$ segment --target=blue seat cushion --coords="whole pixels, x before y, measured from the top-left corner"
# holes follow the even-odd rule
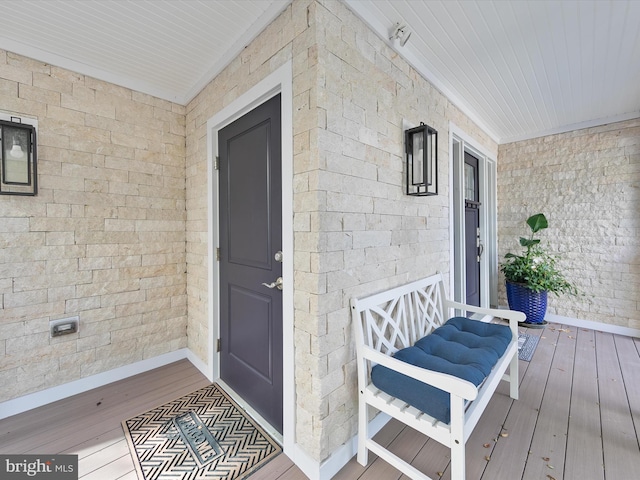
[[[415,345],[398,351],[394,356],[398,360],[437,372],[449,374],[468,381],[478,386],[483,382],[504,352],[512,338],[511,330],[508,326],[472,320],[464,317],[454,317],[428,335],[417,341]],[[377,365],[372,368],[371,378],[374,385],[381,390],[408,403],[418,409],[447,424],[450,424],[450,402],[448,393],[399,373],[381,365]]]

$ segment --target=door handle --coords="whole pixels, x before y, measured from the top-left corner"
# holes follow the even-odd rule
[[[479,262],[484,250],[484,245],[481,243],[479,243],[478,248],[478,254],[477,259],[478,257],[478,262]]]
[[[270,283],[262,283],[262,285],[266,287],[271,289],[276,288],[279,290],[283,290],[283,279],[282,277],[278,277],[275,281],[269,284]]]

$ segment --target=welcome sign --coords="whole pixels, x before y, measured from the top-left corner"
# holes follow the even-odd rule
[[[78,455],[0,455],[0,478],[3,480],[78,480]]]

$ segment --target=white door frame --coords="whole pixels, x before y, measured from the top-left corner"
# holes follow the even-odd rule
[[[220,313],[219,308],[219,287],[220,274],[215,252],[219,245],[219,212],[218,191],[219,171],[214,169],[214,161],[218,152],[218,131],[279,93],[281,93],[282,151],[282,249],[284,256],[282,264],[284,281],[283,290],[283,430],[282,438],[284,453],[291,457],[295,443],[295,416],[294,337],[293,320],[294,316],[293,295],[293,122],[292,63],[289,61],[217,113],[207,121],[207,184],[208,256],[209,260],[208,277],[208,323],[209,331],[207,376],[213,381],[220,379],[220,355],[216,350],[215,339],[219,338]]]
[[[484,252],[480,261],[480,303],[482,307],[497,306],[497,281],[498,277],[497,242],[497,169],[496,158],[464,131],[451,122],[449,126],[450,188],[451,195],[450,204],[451,246],[450,270],[453,274],[450,280],[450,290],[454,299],[464,303],[466,299],[466,283],[465,260],[464,187],[463,182],[464,152],[466,151],[478,158],[480,197],[480,240],[484,247]]]

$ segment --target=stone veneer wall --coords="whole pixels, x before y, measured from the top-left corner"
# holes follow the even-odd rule
[[[355,435],[357,425],[356,368],[349,303],[351,297],[369,294],[441,271],[448,274],[450,261],[449,122],[453,122],[489,151],[497,153],[497,145],[380,38],[341,2],[322,2],[317,9],[318,47],[318,120],[317,139],[311,134],[308,143],[318,151],[314,167],[300,172],[295,181],[300,198],[313,198],[318,204],[307,212],[296,209],[297,228],[296,237],[296,339],[297,391],[304,416],[298,415],[298,433],[315,435],[320,441],[315,453],[321,460]],[[417,125],[422,121],[438,130],[438,197],[412,197],[405,195],[403,168],[404,151],[403,118]],[[304,242],[310,236],[316,243]],[[316,320],[312,323],[306,321],[309,316]]]
[[[355,369],[348,303],[350,296],[368,294],[449,267],[448,123],[452,120],[488,150],[495,152],[498,147],[343,5],[336,1],[297,0],[187,106],[183,107],[6,52],[0,52],[0,110],[39,119],[39,195],[35,197],[0,197],[0,372],[5,400],[187,346],[186,300],[189,307],[188,346],[205,361],[209,334],[207,325],[206,120],[288,60],[293,62],[294,118],[295,340],[296,344],[297,442],[319,462],[354,435],[356,426]],[[439,130],[439,196],[426,198],[405,197],[402,185],[402,118],[415,122],[424,121]],[[79,334],[50,340],[48,320],[78,314],[82,323]]]
[[[544,243],[554,252],[561,253],[562,263],[569,277],[586,295],[577,298],[549,296],[549,313],[625,327],[640,329],[640,181],[640,119],[627,121],[501,145],[498,154],[499,254],[501,259],[506,252],[518,249],[517,238],[529,233],[524,222],[529,215],[542,211],[548,217],[550,228],[540,233]],[[507,304],[502,286],[500,303]]]
[[[288,60],[292,60],[293,72],[294,231],[296,440],[314,459],[321,461],[356,434],[356,391],[355,356],[348,303],[351,296],[367,294],[433,273],[449,271],[449,206],[448,135],[449,121],[453,121],[487,150],[497,154],[497,145],[404,61],[340,1],[294,0],[291,6],[187,106],[187,252],[189,267],[189,347],[205,360],[208,341],[207,294],[206,155],[206,120]],[[439,195],[434,197],[406,197],[403,188],[403,118],[415,123],[423,121],[439,131]]]
[[[314,61],[309,51],[314,42],[314,32],[307,23],[309,1],[295,1],[252,42],[214,79],[186,106],[186,164],[187,246],[189,330],[188,346],[203,362],[208,363],[208,346],[210,333],[208,329],[208,270],[211,261],[208,257],[207,190],[207,121],[226,106],[287,62],[293,59],[295,83],[298,90],[293,94],[304,96],[306,91],[312,88]],[[314,113],[308,105],[294,111],[294,127],[298,130],[311,128],[314,124]]]
[[[0,50],[0,112],[38,119],[38,163],[39,191],[37,197],[0,196],[0,402],[186,347],[185,170],[185,107]],[[49,320],[80,315],[80,333],[50,339]]]

